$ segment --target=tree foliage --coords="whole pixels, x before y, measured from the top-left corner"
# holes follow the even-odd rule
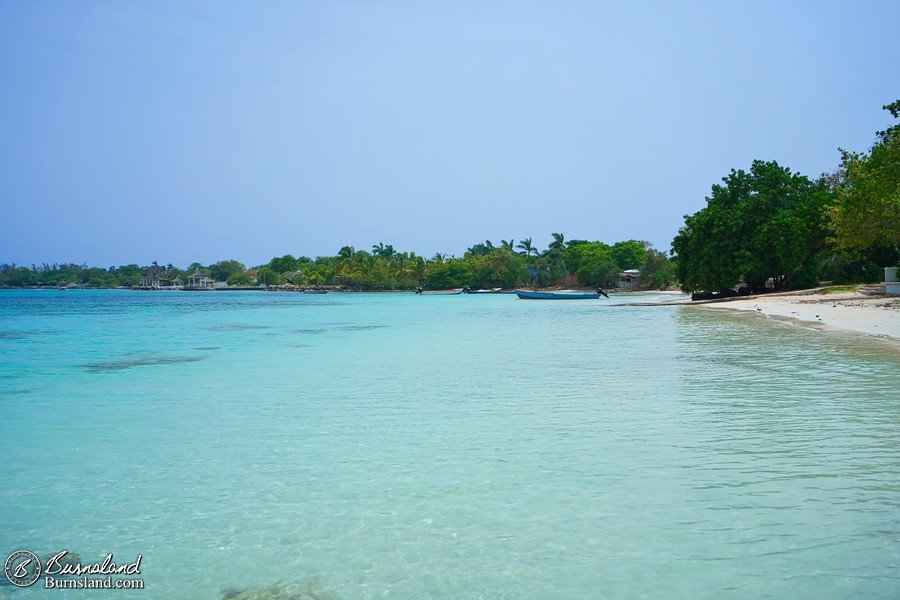
[[[210,265],[210,277],[216,281],[226,281],[233,275],[243,273],[247,270],[244,264],[236,260],[224,260]]]
[[[195,262],[182,271],[169,264],[164,268],[153,262],[152,269],[166,271],[159,279],[162,286],[174,285],[176,277],[185,278],[197,268],[205,275],[232,286],[279,285],[289,282],[295,286],[338,285],[363,290],[413,289],[418,286],[437,288],[467,287],[476,288],[504,287],[511,288],[530,283],[543,286],[570,284],[575,277],[586,285],[613,285],[621,271],[638,263],[654,269],[649,248],[645,251],[643,243],[632,240],[613,245],[583,240],[565,241],[562,233],[554,233],[547,249],[541,253],[528,237],[517,245],[513,239],[503,240],[498,246],[489,240],[472,245],[462,258],[437,253],[430,260],[411,252],[397,250],[391,245],[380,242],[372,247],[371,252],[344,245],[335,256],[305,257],[286,254],[248,271],[242,263],[234,259],[217,262],[207,267]],[[15,287],[80,283],[95,287],[136,286],[149,267],[130,265],[106,269],[72,264],[46,265],[28,267],[0,264],[0,286]]]
[[[426,282],[429,287],[440,289],[456,288],[470,286],[473,280],[473,273],[469,265],[468,261],[461,259],[450,259],[440,264],[433,266],[426,278]]]
[[[734,170],[722,180],[726,185],[714,185],[706,207],[693,215],[685,215],[685,224],[673,241],[672,247],[678,258],[676,271],[685,291],[724,290],[743,282],[760,291],[771,277],[776,287],[801,287],[815,281],[816,256],[825,248],[826,235],[823,213],[834,197],[823,182],[814,182],[773,162],[753,162],[750,171]]]
[[[877,134],[877,139],[869,154],[841,150],[842,158],[835,188],[836,202],[829,212],[830,224],[833,230],[833,240],[838,247],[857,257],[865,254],[875,248],[896,249],[900,246],[900,126],[896,125]],[[900,100],[884,107],[895,118],[900,118]],[[890,266],[896,263],[896,256],[883,259],[890,262],[881,266]]]
[[[651,244],[635,240],[629,240],[622,242],[618,242],[613,245],[611,251],[611,257],[623,270],[635,269],[639,269],[645,261],[647,248],[649,248]]]

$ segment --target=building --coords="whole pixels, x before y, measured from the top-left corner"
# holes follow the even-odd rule
[[[617,283],[617,287],[622,289],[631,290],[639,288],[639,283],[640,271],[636,269],[629,269],[619,274],[619,279]]]
[[[200,290],[213,289],[215,282],[201,273],[198,266],[193,273],[187,277],[187,282],[183,289],[187,290]]]
[[[169,273],[166,268],[155,264],[143,272],[141,273],[142,277],[138,284],[138,287],[150,289],[159,289],[161,286],[161,280],[166,279]]]

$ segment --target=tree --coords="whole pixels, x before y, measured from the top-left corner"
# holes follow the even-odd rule
[[[472,257],[468,260],[474,277],[470,285],[481,288],[500,287],[511,288],[516,286],[521,281],[525,281],[527,274],[525,259],[521,256],[507,249],[496,249],[489,253]]]
[[[380,242],[376,245],[373,245],[372,250],[372,254],[386,259],[390,259],[394,257],[396,253],[392,245],[386,245]]]
[[[236,260],[223,260],[210,266],[210,277],[216,281],[227,281],[229,277],[236,274],[245,272],[246,268],[243,264]]]
[[[261,285],[280,285],[282,282],[282,276],[268,267],[264,267],[258,271],[257,281]]]
[[[579,282],[585,285],[595,285],[608,286],[614,283],[620,271],[619,265],[611,258],[611,249],[608,245],[600,243],[580,244],[570,248],[578,248],[578,266],[575,274]]]
[[[300,261],[289,253],[279,258],[277,257],[270,260],[268,264],[268,268],[278,274],[287,273],[291,273],[297,270],[300,266]]]
[[[543,286],[553,285],[561,283],[566,273],[565,264],[559,249],[550,249],[534,261],[532,265],[532,269],[530,274],[534,277],[538,285]]]
[[[549,244],[548,249],[551,250],[559,250],[565,247],[564,235],[561,233],[551,233],[551,235],[555,240]]]
[[[532,238],[526,238],[516,246],[518,248],[522,250],[526,257],[530,257],[532,253],[537,253],[537,249],[533,246],[532,242]]]
[[[750,172],[732,170],[723,180],[725,185],[714,185],[706,207],[693,215],[685,215],[685,224],[673,241],[673,251],[678,255],[677,274],[685,291],[728,289],[744,281],[753,289],[761,291],[770,277],[776,287],[802,287],[815,282],[816,256],[826,247],[826,234],[823,214],[834,198],[825,184],[791,172],[776,162],[753,161]]]
[[[483,243],[478,243],[467,249],[465,254],[469,256],[476,256],[488,254],[493,251],[495,248],[490,240],[487,240]]]
[[[239,273],[235,273],[228,277],[226,281],[229,286],[248,286],[252,284],[248,276],[244,271]]]
[[[586,256],[600,253],[611,260],[611,247],[605,243],[599,242],[589,242],[585,240],[570,240],[564,251],[564,258],[567,272],[571,274],[576,274]]]
[[[646,258],[646,252],[649,244],[635,240],[622,241],[614,244],[611,250],[611,257],[616,263],[622,271],[633,269],[639,269]]]
[[[415,277],[417,285],[424,285],[425,280],[428,270],[428,264],[424,258],[413,253],[411,256],[411,263],[410,274]]]
[[[438,264],[433,264],[426,277],[426,282],[429,287],[442,289],[463,287],[472,285],[473,275],[467,262],[462,259],[450,259]]]
[[[869,154],[851,152],[841,149],[842,159],[835,188],[836,202],[829,212],[830,225],[834,233],[833,239],[837,246],[855,256],[859,256],[874,248],[897,249],[900,245],[900,125],[896,125],[877,134],[877,139]],[[900,118],[900,100],[882,108],[890,111],[894,118]],[[891,258],[884,257],[885,261],[896,262],[896,254]]]
[[[14,287],[24,287],[38,283],[38,278],[37,273],[25,267],[20,267],[16,268],[13,268],[5,273],[8,285]]]
[[[669,259],[665,252],[649,247],[646,251],[646,256],[640,270],[641,271],[639,280],[642,285],[648,286],[652,286],[657,288],[674,282],[676,278],[674,262]]]

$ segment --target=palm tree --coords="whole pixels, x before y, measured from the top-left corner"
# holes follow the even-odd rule
[[[427,263],[424,258],[413,254],[411,257],[411,274],[417,278],[419,285],[424,285],[424,281],[427,273]]]
[[[526,257],[530,257],[533,252],[536,253],[536,248],[532,244],[532,238],[526,238],[515,247],[522,249],[526,255]]]
[[[549,249],[551,250],[565,248],[564,235],[560,233],[552,233],[554,241],[549,244]]]
[[[514,238],[509,240],[501,240],[501,246],[502,248],[510,251],[514,251],[514,246],[515,242]]]
[[[396,252],[391,244],[386,245],[381,242],[380,241],[377,245],[373,245],[372,250],[372,254],[378,256],[382,257],[389,260],[395,256]]]
[[[341,282],[343,285],[345,278],[348,283],[352,285],[352,280],[355,273],[356,265],[353,259],[348,257],[338,261],[336,271],[337,275],[341,278]]]
[[[404,277],[407,273],[407,267],[409,262],[407,253],[403,252],[404,253],[397,253],[390,262],[393,271],[394,277]]]
[[[326,284],[328,283],[328,278],[334,274],[334,269],[326,265],[319,265],[317,269],[317,275],[322,279],[324,279]]]
[[[302,279],[306,282],[311,281],[317,274],[316,269],[316,265],[313,263],[303,263],[298,270]]]

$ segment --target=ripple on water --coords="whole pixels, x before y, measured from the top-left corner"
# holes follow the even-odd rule
[[[232,332],[254,330],[270,329],[271,326],[250,324],[224,324],[220,325],[208,326],[201,328],[206,331],[225,332]]]
[[[200,355],[198,356],[146,356],[114,361],[104,361],[85,364],[83,368],[89,372],[96,373],[119,371],[144,366],[155,366],[168,365],[197,362],[207,359],[208,355]]]

